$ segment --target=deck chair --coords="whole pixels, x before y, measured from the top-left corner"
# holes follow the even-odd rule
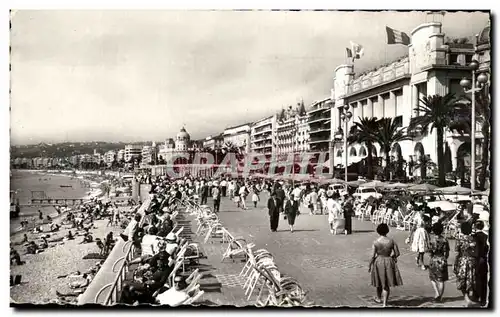
[[[247,247],[247,261],[246,261],[244,266],[240,272],[239,276],[244,277],[246,277],[249,273],[251,269],[252,265],[252,261],[255,262],[254,260],[252,248],[256,246],[255,245],[254,243],[249,243],[251,244],[247,244],[246,249]]]
[[[246,260],[248,257],[247,251],[245,246],[247,245],[246,240],[241,237],[237,237],[239,238],[234,238],[234,240],[230,243],[229,243],[227,248],[222,257],[221,262],[228,258],[232,259],[233,263],[235,261],[234,257],[240,256],[244,256]]]
[[[381,211],[381,207],[379,205],[379,208],[375,210],[373,214],[371,214],[370,219],[370,220],[372,223],[376,223],[376,219],[377,219]]]
[[[175,265],[172,271],[169,275],[167,282],[169,285],[169,287],[173,287],[174,285],[174,280],[176,276],[176,274],[178,270],[182,265],[182,262],[175,262]]]
[[[364,220],[368,219],[369,220],[371,216],[371,212],[373,208],[373,206],[372,205],[368,205],[367,208],[366,207],[362,216],[362,219],[360,220]]]
[[[197,292],[191,297],[182,304],[184,305],[191,305],[198,300],[203,296],[204,292],[203,290],[200,290]]]
[[[405,216],[402,222],[403,224],[403,230],[407,231],[406,230],[410,231],[411,229],[411,227],[414,223],[414,219],[416,211],[414,210],[412,210],[409,214]]]
[[[386,223],[386,224],[390,225],[390,220],[392,219],[394,211],[392,208],[388,208],[386,211],[382,220],[382,223]]]

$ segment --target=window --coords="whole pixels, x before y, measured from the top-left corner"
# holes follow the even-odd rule
[[[377,191],[373,188],[365,188],[367,189],[362,189],[361,192],[364,193],[370,193],[375,192]]]
[[[339,150],[337,152],[337,157],[341,157],[342,156],[342,152],[343,151]]]
[[[352,156],[357,156],[357,153],[355,148],[353,147],[351,147],[349,155]]]
[[[403,118],[402,116],[398,116],[394,118],[394,122],[396,122],[397,126],[398,127],[402,127],[403,125]]]
[[[360,157],[364,157],[367,156],[367,152],[365,147],[363,145],[360,149],[359,154]]]

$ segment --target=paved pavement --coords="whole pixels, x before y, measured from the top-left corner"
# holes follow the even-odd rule
[[[379,307],[373,300],[375,290],[370,284],[370,276],[367,270],[373,240],[377,238],[374,225],[369,221],[353,220],[353,235],[330,235],[326,216],[303,214],[297,218],[294,233],[289,232],[287,221],[281,218],[278,232],[270,232],[267,211],[264,207],[267,196],[263,195],[257,208],[250,207],[245,211],[238,209],[234,203],[226,198],[222,199],[220,217],[226,228],[235,236],[243,236],[248,243],[252,242],[256,244],[256,249],[265,248],[273,254],[276,264],[282,273],[295,277],[308,292],[308,296],[316,305],[332,307],[344,306],[357,307]],[[395,238],[401,250],[401,256],[397,262],[405,285],[391,289],[389,304],[393,306],[420,307],[463,307],[465,303],[455,284],[451,265],[454,260],[454,251],[450,257],[449,262],[450,281],[446,285],[444,296],[444,303],[436,304],[430,302],[435,294],[428,278],[428,271],[423,271],[415,265],[415,255],[404,242],[409,233],[392,228],[389,235]],[[208,258],[202,261],[202,269],[206,275],[202,281],[201,288],[205,289],[204,304],[248,305],[253,303],[246,302],[240,285],[242,281],[237,277],[244,264],[238,261],[221,263],[222,249],[219,242],[202,245]],[[454,242],[450,240],[450,247],[454,249]]]

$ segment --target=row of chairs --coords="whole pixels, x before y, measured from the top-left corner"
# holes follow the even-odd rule
[[[363,204],[361,203],[356,206],[355,213],[359,220],[369,220],[375,224],[385,223],[396,228],[397,230],[410,231],[417,225],[417,211],[413,210],[406,215],[399,209],[388,208],[383,204],[377,209],[372,212],[373,207],[370,203]],[[457,218],[457,213],[455,212],[444,221],[445,225],[445,235],[448,237],[455,237],[459,230]]]
[[[235,237],[225,228],[216,214],[211,211],[210,207],[203,205],[197,205],[196,203],[188,202],[187,212],[196,217],[197,221],[197,226],[196,235],[204,240],[205,243],[215,243],[217,240],[223,247],[222,262],[230,258],[233,262],[238,258],[243,258],[245,262],[239,276],[245,280],[243,287],[247,301],[253,302],[257,306],[301,306],[310,305],[313,303],[306,303],[306,294],[303,290],[298,281],[290,277],[283,276],[275,263],[272,255],[266,249],[261,249],[254,251],[255,244],[251,243],[247,243],[243,237]]]

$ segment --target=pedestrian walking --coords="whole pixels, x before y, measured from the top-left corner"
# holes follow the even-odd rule
[[[220,209],[220,206],[221,192],[218,186],[214,186],[212,189],[212,195],[214,206],[214,212],[218,213]]]
[[[222,179],[221,184],[220,182],[221,191],[221,195],[222,197],[226,197],[227,185],[227,181],[226,179]]]
[[[467,306],[470,306],[474,304],[472,299],[474,295],[474,291],[477,287],[476,282],[477,275],[478,253],[477,243],[472,234],[472,226],[470,222],[463,222],[460,227],[461,231],[457,238],[456,242],[455,251],[457,252],[454,270],[456,278],[457,289],[462,292]]]
[[[352,234],[352,218],[354,215],[354,204],[353,200],[351,196],[347,196],[343,206],[343,210],[345,225],[345,229],[344,234],[348,235]]]
[[[439,221],[433,225],[432,230],[433,235],[430,240],[429,245],[429,277],[435,292],[434,302],[441,302],[445,287],[445,282],[448,281],[448,264],[447,260],[449,256],[450,247],[447,239],[443,235],[444,227]]]
[[[284,201],[286,197],[286,194],[281,185],[277,183],[276,186],[275,194],[279,204],[279,212],[281,213],[283,211]]]
[[[286,218],[284,219],[288,220],[288,223],[290,227],[290,231],[293,232],[293,228],[295,223],[296,218],[299,214],[299,212],[295,209],[293,205],[293,201],[290,199],[286,199],[284,205],[284,213]]]
[[[331,234],[337,234],[337,230],[341,230],[344,225],[344,220],[341,215],[341,206],[338,200],[339,199],[339,195],[335,193],[335,194],[331,191],[327,191],[326,196],[328,197],[326,202],[328,213],[328,221],[330,226],[330,230]]]
[[[201,205],[205,205],[207,204],[208,194],[208,184],[204,182],[202,182],[201,189]]]
[[[248,194],[248,192],[247,188],[245,184],[244,184],[240,187],[239,192],[240,204],[242,209],[247,210],[246,202],[246,198]]]
[[[271,232],[276,232],[278,227],[279,221],[280,208],[279,207],[279,200],[278,200],[275,192],[273,192],[268,200],[267,206],[270,219],[270,226]]]
[[[484,222],[478,221],[475,225],[476,232],[474,233],[474,237],[478,251],[477,270],[475,294],[482,307],[487,304],[488,282],[488,255],[489,251],[488,240],[488,235],[482,231],[484,228]]]
[[[416,265],[421,267],[422,270],[426,270],[424,259],[425,252],[427,252],[428,248],[429,239],[429,235],[425,227],[427,222],[423,218],[419,218],[419,224],[418,222],[419,227],[417,228],[413,234],[411,249],[412,252],[417,252]]]
[[[386,236],[389,232],[389,228],[387,224],[383,223],[378,225],[376,230],[379,236],[374,242],[372,246],[372,257],[370,261],[368,270],[371,275],[371,285],[376,288],[376,294],[375,303],[382,303],[386,308],[391,289],[389,288],[404,285],[397,264],[397,259],[400,254],[397,243],[391,238]]]
[[[257,206],[257,204],[260,200],[259,193],[257,189],[255,187],[253,190],[252,197],[252,201],[255,209]]]
[[[309,197],[308,202],[310,211],[313,215],[317,214],[318,210],[318,193],[317,193],[315,188],[313,188],[309,194],[308,197]]]

